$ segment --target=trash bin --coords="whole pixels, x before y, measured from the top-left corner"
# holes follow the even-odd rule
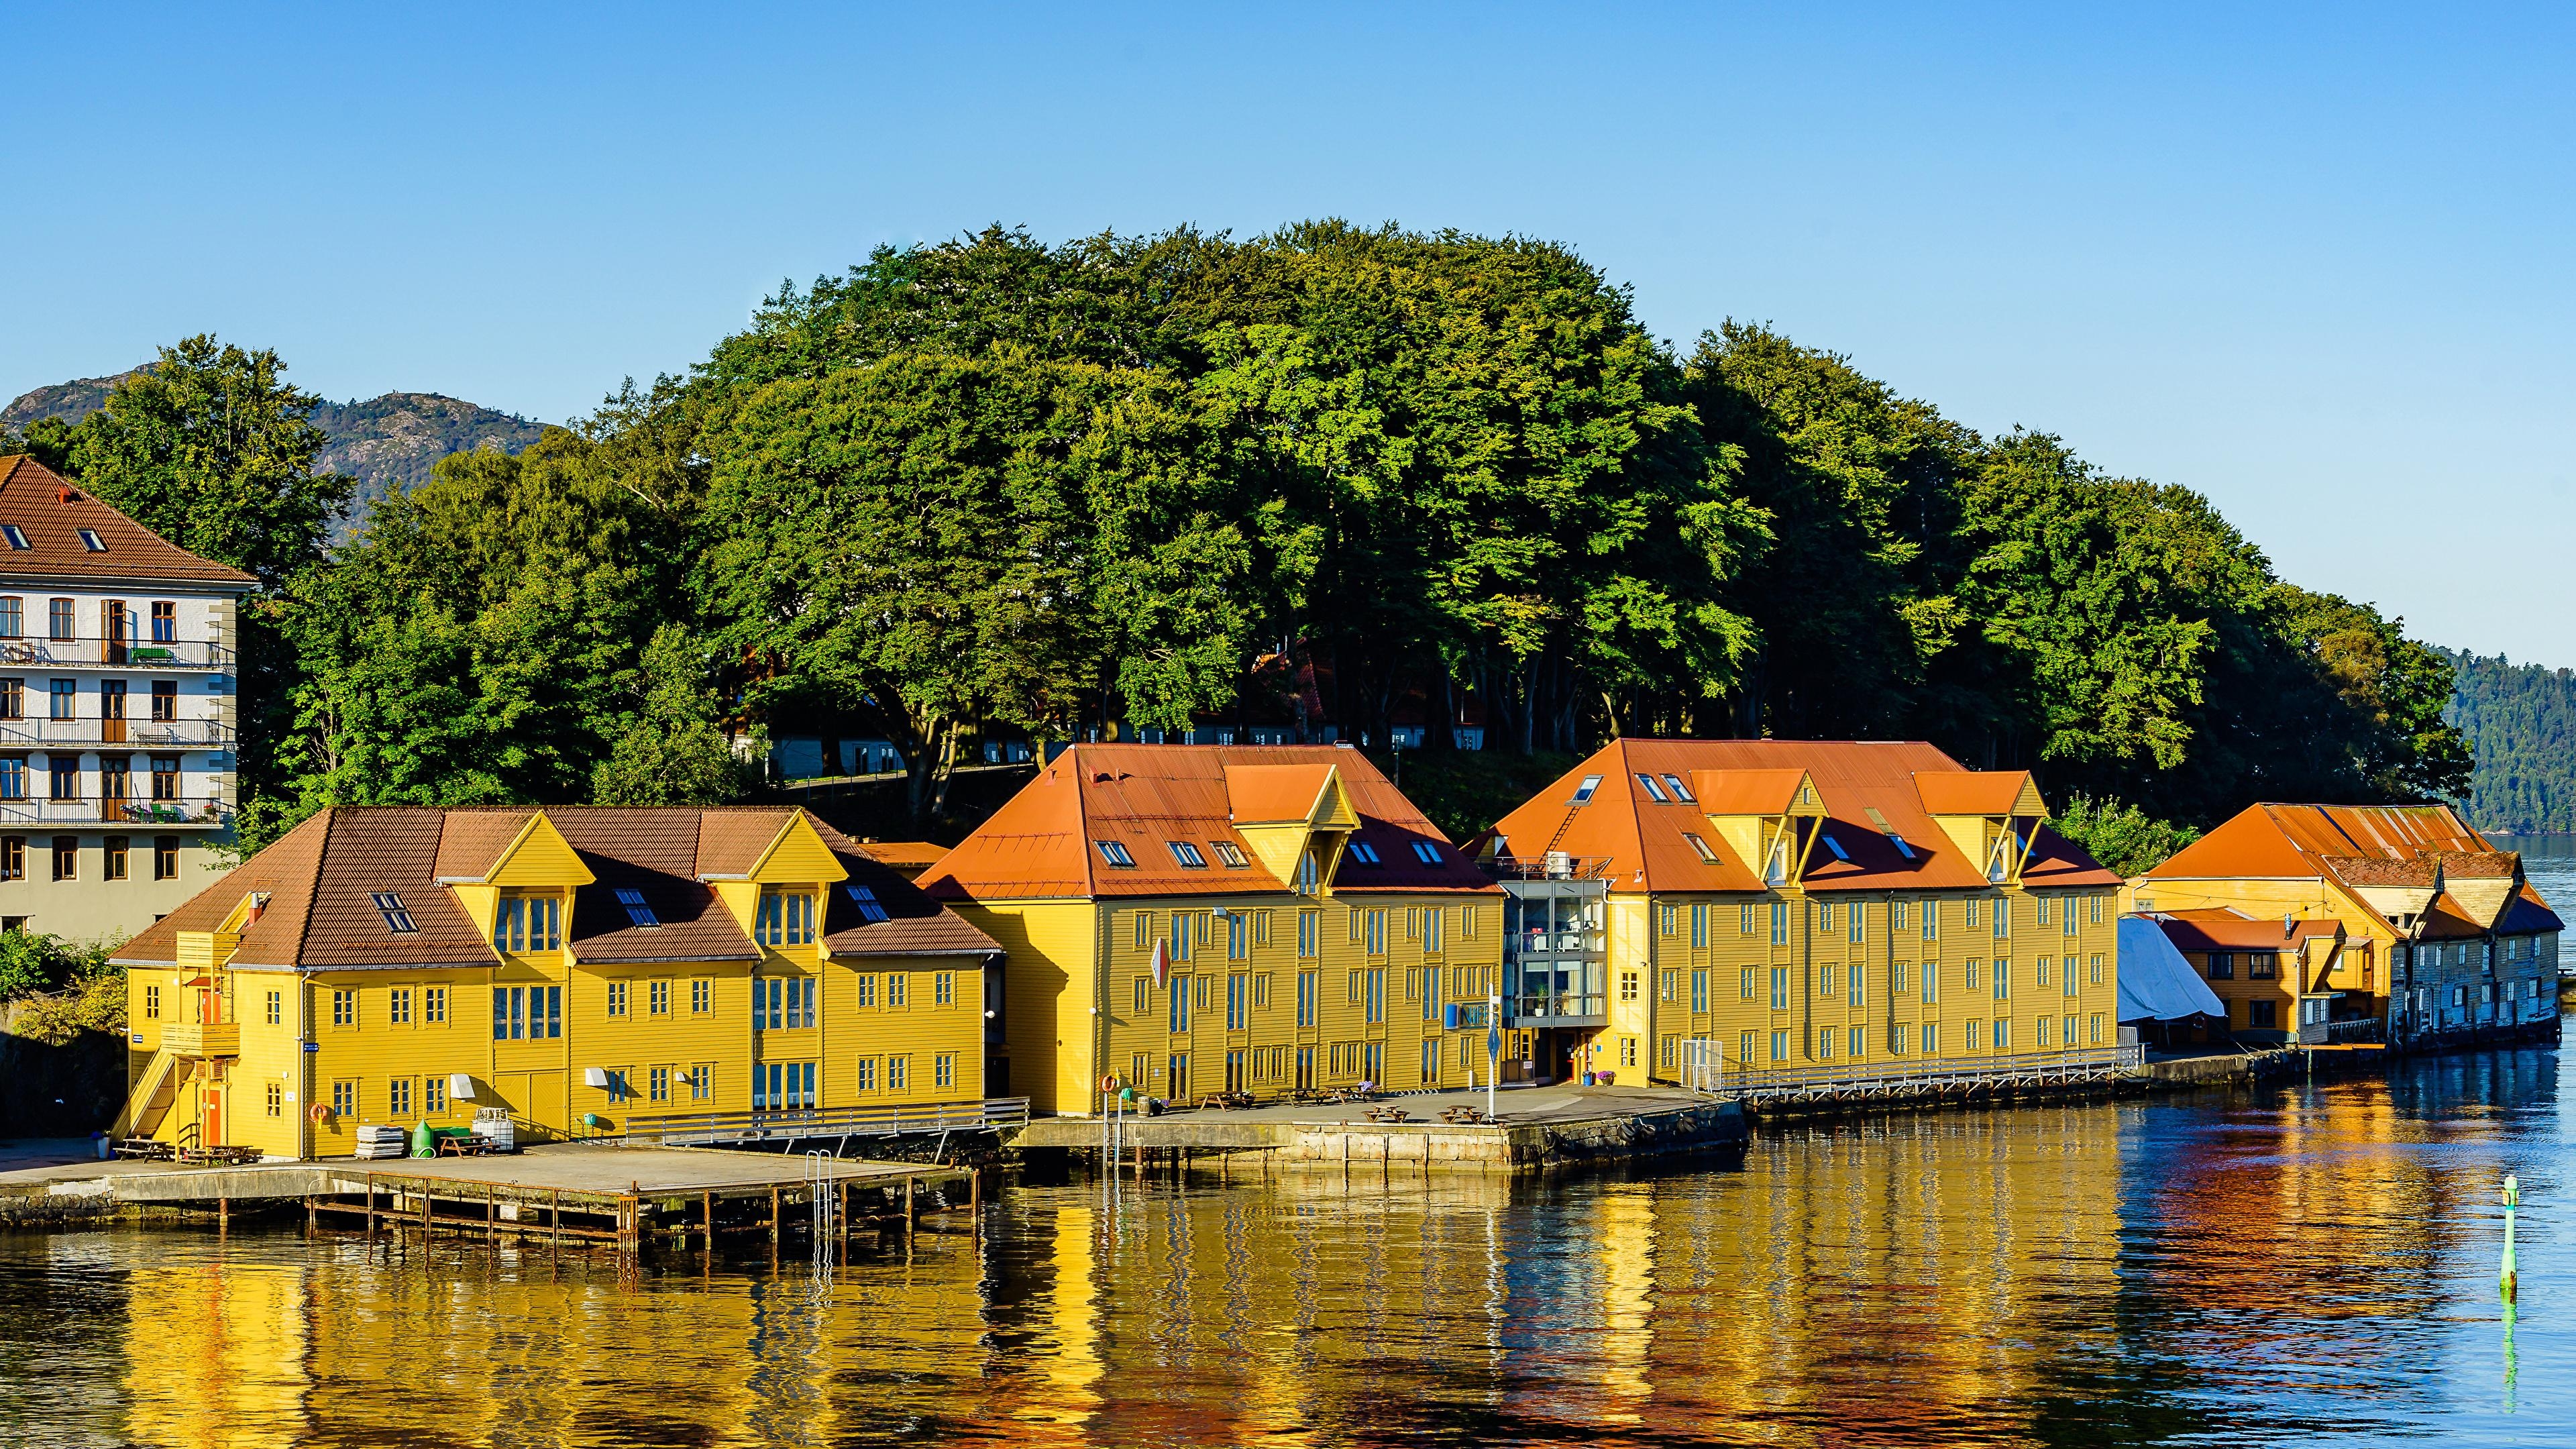
[[[1589,1087],[1597,1085],[1598,1079],[1598,1073],[1591,1071],[1586,1071],[1583,1075],[1583,1085]]]
[[[95,1131],[91,1134],[94,1140],[97,1157],[101,1160],[109,1160],[112,1156],[112,1141],[105,1132]]]

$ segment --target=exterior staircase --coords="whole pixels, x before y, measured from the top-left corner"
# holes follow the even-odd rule
[[[111,1126],[109,1134],[112,1138],[146,1135],[168,1108],[175,1094],[173,1080],[179,1058],[166,1048],[155,1051]]]

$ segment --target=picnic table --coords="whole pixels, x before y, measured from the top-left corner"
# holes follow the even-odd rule
[[[1249,1093],[1234,1091],[1222,1091],[1208,1093],[1199,1102],[1200,1109],[1233,1110],[1249,1109],[1255,1104]]]
[[[174,1144],[148,1138],[126,1138],[114,1140],[113,1151],[115,1156],[122,1159],[167,1161],[175,1159],[176,1151]]]
[[[443,1135],[437,1139],[437,1153],[442,1156],[470,1157],[491,1155],[495,1149],[491,1140],[480,1136],[466,1135],[449,1136]]]
[[[1411,1113],[1403,1108],[1391,1105],[1370,1106],[1365,1115],[1368,1119],[1374,1122],[1405,1123],[1411,1120]]]
[[[1486,1125],[1499,1120],[1481,1108],[1470,1105],[1454,1105],[1443,1110],[1440,1115],[1443,1121],[1455,1124]]]
[[[258,1162],[262,1154],[258,1148],[239,1145],[219,1145],[179,1148],[176,1158],[183,1163],[237,1165]]]

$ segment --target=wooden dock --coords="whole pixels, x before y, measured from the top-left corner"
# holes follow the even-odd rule
[[[963,1211],[980,1228],[981,1180],[974,1168],[841,1159],[819,1152],[804,1155],[597,1143],[539,1146],[515,1154],[470,1158],[355,1160],[188,1168],[141,1162],[75,1162],[0,1174],[0,1193],[104,1197],[122,1206],[197,1209],[225,1223],[237,1209],[301,1203],[309,1224],[395,1234],[459,1234],[610,1246],[632,1253],[651,1240],[703,1247],[737,1234],[765,1234],[772,1241],[822,1225],[845,1237],[856,1225],[913,1227],[926,1212]]]

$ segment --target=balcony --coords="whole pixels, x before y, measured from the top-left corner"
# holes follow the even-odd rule
[[[1499,880],[1597,880],[1605,878],[1612,863],[1611,858],[1575,856],[1564,852],[1551,852],[1535,858],[1505,857],[1490,857],[1477,862],[1485,873]]]
[[[0,667],[115,669],[160,672],[232,672],[234,652],[222,645],[200,641],[154,642],[93,637],[0,639]]]
[[[207,800],[117,800],[105,801],[28,799],[0,799],[0,829],[22,829],[39,826],[89,828],[105,825],[137,826],[152,829],[214,829],[229,826],[231,811],[223,802]]]
[[[1550,993],[1525,993],[1505,999],[1506,1025],[1518,1028],[1569,1027],[1607,1025],[1607,993]]]
[[[1551,931],[1516,931],[1504,938],[1504,960],[1508,965],[1541,958],[1574,958],[1597,959],[1606,955],[1606,933],[1597,927],[1579,928]]]
[[[162,1033],[162,1048],[173,1056],[183,1058],[237,1057],[240,1052],[240,1036],[238,1023],[173,1022],[164,1026]]]
[[[138,749],[227,749],[233,742],[233,730],[224,721],[201,718],[169,720],[20,718],[0,720],[0,749],[64,747],[124,747]]]

